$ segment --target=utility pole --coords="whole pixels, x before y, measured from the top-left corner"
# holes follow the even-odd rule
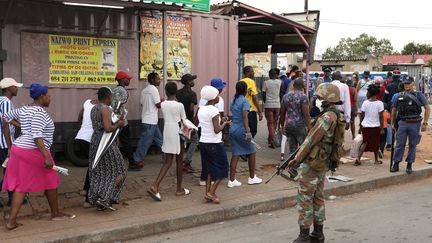
[[[304,12],[308,12],[308,0],[305,0],[304,5]]]

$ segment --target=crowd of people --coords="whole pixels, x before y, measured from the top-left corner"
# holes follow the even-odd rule
[[[142,91],[140,96],[142,129],[135,153],[131,148],[126,106],[130,95],[126,88],[133,79],[128,73],[121,71],[115,76],[118,84],[115,88],[101,87],[97,93],[97,99],[86,100],[80,115],[81,127],[76,137],[77,144],[89,155],[89,165],[84,183],[85,207],[95,207],[99,210],[117,210],[112,205],[118,203],[128,173],[118,144],[123,143],[124,153],[129,162],[128,171],[138,171],[143,168],[146,154],[153,143],[163,154],[164,162],[157,177],[147,191],[154,200],[163,201],[159,187],[175,159],[177,180],[176,196],[187,196],[192,192],[182,185],[183,172],[190,173],[197,171],[192,165],[194,153],[198,145],[201,156],[201,174],[199,184],[205,186],[204,201],[218,203],[222,201],[216,192],[223,179],[228,178],[227,187],[231,188],[243,185],[236,177],[236,170],[239,159],[248,160],[249,174],[247,185],[262,184],[262,179],[256,176],[256,157],[257,145],[254,140],[258,130],[258,122],[266,116],[268,131],[268,147],[275,149],[281,146],[280,161],[286,160],[286,142],[290,153],[298,151],[287,172],[293,177],[299,176],[297,170],[303,163],[300,184],[305,190],[304,195],[300,195],[299,202],[304,207],[299,220],[302,229],[316,222],[306,217],[310,208],[305,200],[310,196],[307,192],[310,188],[309,181],[315,178],[322,182],[324,168],[316,171],[313,163],[309,163],[314,172],[307,170],[308,163],[300,162],[316,158],[309,153],[324,153],[312,147],[321,145],[328,154],[333,148],[326,149],[338,126],[342,124],[344,130],[351,130],[352,139],[358,133],[362,135],[362,141],[355,165],[360,165],[363,152],[369,151],[375,154],[375,164],[381,164],[385,147],[391,146],[393,136],[396,141],[394,162],[390,172],[397,172],[403,157],[406,140],[410,139],[406,173],[411,173],[415,157],[415,146],[420,142],[420,131],[427,128],[430,110],[427,100],[421,92],[414,91],[413,78],[401,80],[399,69],[389,74],[386,80],[376,76],[372,81],[369,71],[364,71],[361,81],[357,72],[347,79],[339,72],[327,67],[323,69],[323,75],[308,85],[305,81],[306,74],[295,65],[288,74],[276,68],[269,70],[269,79],[264,82],[262,89],[262,104],[254,79],[254,69],[247,65],[243,70],[243,79],[236,83],[234,96],[229,102],[229,112],[225,110],[225,102],[220,95],[226,84],[221,78],[214,78],[200,90],[200,100],[193,89],[197,76],[187,73],[180,79],[183,86],[180,90],[176,82],[168,82],[165,86],[166,99],[161,99],[158,89],[162,80],[157,73],[149,73],[148,84]],[[44,108],[49,106],[50,98],[47,85],[31,84],[30,96],[35,102],[17,109],[13,108],[11,100],[16,95],[21,84],[10,78],[5,78],[0,83],[3,94],[0,98],[1,125],[0,156],[5,168],[2,189],[8,191],[10,210],[5,213],[8,231],[19,226],[16,220],[18,213],[27,193],[44,191],[49,203],[53,220],[69,219],[76,216],[60,212],[57,200],[57,188],[60,182],[57,172],[53,171],[54,163],[49,150],[53,141],[54,123]],[[232,155],[229,162],[226,152],[224,134],[228,134]],[[163,133],[159,130],[159,109],[164,119]],[[355,119],[359,115],[360,129],[355,129]],[[317,226],[318,231],[324,219],[322,214]],[[18,126],[22,132],[15,137],[15,130]],[[316,91],[314,95],[306,94],[307,90]],[[315,189],[322,190],[323,185],[319,184]],[[316,200],[323,200],[315,193]],[[422,117],[422,106],[425,110]]]

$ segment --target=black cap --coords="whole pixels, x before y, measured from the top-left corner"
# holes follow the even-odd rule
[[[321,70],[324,72],[332,72],[332,69],[329,67],[325,67]]]
[[[366,70],[367,71],[364,71],[363,75],[368,76],[370,76],[370,71]]]
[[[197,75],[188,74],[184,74],[181,79],[181,81],[183,84],[189,81],[194,80],[197,78]]]

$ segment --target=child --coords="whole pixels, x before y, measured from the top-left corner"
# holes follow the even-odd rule
[[[379,157],[382,158],[383,158],[384,154],[384,150],[386,145],[387,137],[387,126],[390,121],[390,114],[387,109],[386,105],[384,104],[385,109],[383,113],[383,127],[384,133],[381,134],[380,140],[380,144]]]
[[[161,109],[163,114],[164,120],[163,143],[162,150],[165,154],[165,162],[160,171],[156,180],[148,191],[147,191],[151,197],[157,201],[162,201],[159,191],[159,187],[161,182],[170,168],[175,155],[176,157],[177,187],[176,192],[176,196],[188,195],[191,192],[187,189],[182,187],[182,172],[183,168],[182,164],[182,160],[184,149],[181,145],[179,131],[180,133],[180,125],[186,118],[184,106],[176,100],[177,86],[175,82],[168,82],[165,87],[167,98],[161,105]]]
[[[206,105],[201,107],[198,112],[198,118],[201,126],[200,149],[202,163],[207,169],[207,179],[205,195],[205,199],[207,202],[220,203],[220,199],[215,193],[217,188],[221,182],[221,180],[228,176],[228,161],[222,138],[222,131],[224,127],[230,123],[226,117],[220,118],[219,110],[214,105],[219,102],[219,96],[218,98],[219,91],[215,88],[211,86],[204,86],[201,91],[201,97],[207,101]],[[210,184],[214,181],[213,185]]]
[[[374,152],[375,160],[375,164],[382,164],[382,161],[378,159],[379,144],[380,140],[377,138],[384,133],[383,126],[383,114],[384,108],[383,103],[376,98],[380,91],[378,87],[374,85],[370,85],[367,91],[367,95],[368,99],[364,101],[361,107],[360,114],[360,130],[363,136],[363,142],[360,147],[360,151],[357,159],[354,165],[361,165],[360,159],[364,151]]]

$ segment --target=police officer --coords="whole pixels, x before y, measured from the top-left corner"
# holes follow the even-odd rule
[[[319,85],[315,93],[319,100],[318,107],[320,107],[321,113],[299,150],[294,159],[289,162],[288,167],[290,168],[303,161],[300,172],[298,193],[296,198],[299,211],[299,217],[300,233],[298,237],[294,242],[298,243],[314,241],[317,242],[324,242],[323,225],[325,218],[324,197],[323,193],[324,187],[325,174],[328,169],[327,163],[329,160],[334,140],[338,116],[335,105],[340,103],[340,93],[339,89],[335,84],[325,83]],[[309,236],[310,226],[314,225],[313,233]]]
[[[394,131],[398,125],[396,136],[396,146],[393,160],[394,163],[390,171],[396,173],[399,169],[399,163],[402,161],[407,139],[409,140],[409,150],[406,159],[407,164],[406,171],[408,174],[412,173],[412,165],[415,161],[416,153],[416,146],[420,141],[421,136],[420,134],[420,130],[424,132],[427,128],[430,112],[430,108],[426,98],[422,93],[414,90],[414,78],[409,78],[403,81],[404,89],[405,91],[396,94],[392,102],[391,119],[391,124]],[[425,109],[423,120],[421,116],[422,111],[421,107]],[[395,124],[396,122],[396,113],[397,115],[398,124]]]

